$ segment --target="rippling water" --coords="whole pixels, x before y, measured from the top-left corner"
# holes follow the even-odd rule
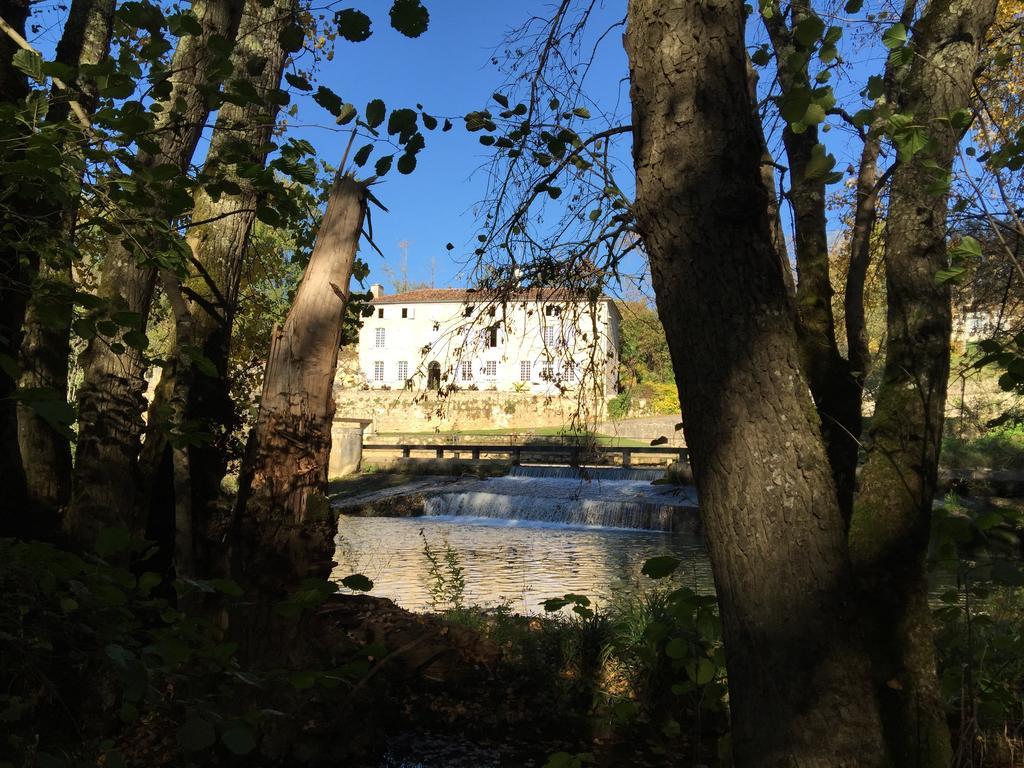
[[[542,600],[569,592],[584,594],[599,604],[615,589],[648,579],[639,573],[645,559],[667,553],[684,561],[674,578],[676,583],[690,585],[707,594],[713,591],[710,565],[698,534],[588,527],[512,520],[438,516],[410,518],[368,518],[343,516],[340,521],[335,576],[339,580],[350,573],[362,573],[374,581],[373,595],[390,598],[409,610],[431,610],[429,563],[424,553],[422,531],[432,548],[443,553],[445,542],[455,551],[465,572],[465,604],[490,606],[507,603],[519,613],[540,613]]]

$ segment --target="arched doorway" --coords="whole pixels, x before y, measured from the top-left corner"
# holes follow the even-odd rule
[[[430,390],[437,390],[440,388],[441,372],[440,362],[433,361],[428,364],[427,388]]]

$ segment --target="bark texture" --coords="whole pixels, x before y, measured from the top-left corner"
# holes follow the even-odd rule
[[[243,581],[262,595],[279,595],[303,578],[314,574],[322,576],[329,570],[334,531],[326,494],[332,420],[334,415],[333,384],[350,279],[365,213],[366,187],[348,175],[338,175],[309,262],[284,325],[274,329],[266,370],[259,414],[250,436],[240,483],[236,521],[236,566]],[[267,640],[254,635],[246,645],[259,645]]]
[[[888,105],[895,103],[900,83],[906,74],[907,64],[896,65],[891,56],[886,63],[884,71],[885,93],[876,105],[877,114],[865,133],[858,172],[852,232],[844,298],[844,308],[847,355],[851,377],[862,387],[872,364],[865,317],[865,287],[871,260],[871,243],[877,219],[877,205],[883,179],[879,173],[878,164],[885,127],[885,111]],[[906,29],[911,29],[918,0],[905,0],[900,20]]]
[[[997,0],[932,0],[915,27],[913,63],[902,85],[897,108],[927,130],[931,145],[911,158],[903,158],[894,172],[886,228],[887,354],[870,434],[869,449],[850,531],[850,547],[865,595],[863,610],[876,664],[876,684],[892,759],[897,766],[949,766],[951,753],[945,710],[936,674],[925,566],[948,379],[951,317],[949,285],[937,282],[937,273],[947,265],[946,239],[947,189],[943,183],[963,133],[950,123],[952,115],[970,104],[982,44],[995,15]]]
[[[806,376],[821,418],[822,432],[836,484],[839,503],[847,517],[851,514],[855,485],[855,473],[861,428],[861,388],[838,349],[832,305],[834,293],[831,282],[825,201],[826,189],[824,173],[811,173],[815,147],[820,143],[817,125],[810,125],[798,134],[787,123],[783,130],[783,141],[788,159],[790,174],[789,199],[791,203],[795,230],[794,245],[798,277],[796,289],[798,328]],[[778,64],[778,76],[783,94],[813,90],[806,62],[799,66],[790,63],[802,53],[792,31],[801,19],[810,17],[812,10],[807,0],[794,0],[787,15],[780,11],[764,19]]]
[[[82,174],[76,162],[67,172],[70,193],[64,201],[48,200],[48,209],[39,214],[40,223],[49,235],[37,249],[38,270],[26,311],[20,356],[21,370],[20,387],[24,390],[45,392],[49,396],[66,401],[67,396],[72,310],[72,249]],[[33,514],[41,535],[53,536],[57,527],[58,514],[70,498],[72,462],[69,439],[24,403],[18,410],[18,432],[20,449]],[[69,79],[70,93],[54,88],[47,121],[53,125],[68,119],[68,101],[75,99],[87,115],[94,111],[97,101],[94,83],[78,75],[80,66],[100,63],[108,54],[115,4],[114,0],[73,0],[62,37],[56,49],[56,60],[70,68],[74,75]],[[69,137],[60,149],[67,155],[77,154],[76,142],[81,136],[78,127],[68,123]]]
[[[81,359],[84,377],[79,393],[79,434],[71,502],[64,526],[80,546],[91,547],[98,531],[107,526],[125,525],[138,530],[136,511],[139,482],[138,455],[142,431],[146,364],[140,350],[128,346],[120,353],[105,339],[91,340]],[[171,62],[172,90],[159,115],[155,139],[158,151],[139,154],[136,175],[166,163],[183,171],[188,167],[216,95],[216,83],[223,77],[226,64],[221,45],[209,45],[214,36],[233,43],[241,15],[242,0],[197,0],[192,9],[202,24],[202,34],[181,37]],[[145,326],[155,286],[156,268],[146,259],[155,231],[138,230],[113,240],[101,268],[99,292],[112,309],[134,313],[142,330]],[[158,222],[163,215],[159,206],[159,184],[149,186],[150,199],[142,201],[143,214]]]
[[[235,173],[236,163],[264,166],[278,108],[267,98],[263,104],[224,104],[219,111],[202,175],[230,180],[239,186],[240,194],[222,194],[216,202],[202,189],[196,192],[192,220],[210,222],[191,228],[186,238],[195,259],[190,278],[179,288],[183,305],[175,310],[175,343],[170,367],[165,368],[153,402],[143,454],[150,514],[161,515],[172,511],[178,523],[177,570],[180,575],[186,561],[203,570],[213,554],[201,551],[211,505],[217,498],[225,469],[227,436],[238,427],[229,391],[228,355],[242,269],[259,195],[251,180]],[[290,23],[295,9],[293,0],[277,0],[269,4],[250,0],[245,7],[232,60],[235,81],[248,84],[264,97],[279,86],[287,55],[279,41],[280,32]],[[162,420],[196,424],[212,438],[207,444],[172,447]],[[188,347],[199,350],[217,369],[216,377],[199,372],[187,352]],[[170,526],[157,524],[162,531]]]
[[[817,766],[883,765],[884,756],[878,712],[871,696],[869,665],[856,633],[849,630],[845,608],[851,582],[844,524],[816,411],[808,390],[779,259],[772,240],[768,197],[761,174],[762,147],[746,83],[743,0],[632,0],[625,42],[630,61],[637,190],[635,212],[648,250],[659,312],[666,329],[686,420],[686,430],[725,630],[736,765]]]

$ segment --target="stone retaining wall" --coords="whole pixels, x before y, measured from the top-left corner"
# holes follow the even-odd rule
[[[386,432],[464,431],[490,429],[525,429],[533,427],[560,427],[569,425],[579,406],[575,396],[560,397],[493,391],[458,391],[440,399],[435,392],[419,392],[407,390],[379,390],[335,389],[336,418],[352,418],[373,420],[365,436]]]

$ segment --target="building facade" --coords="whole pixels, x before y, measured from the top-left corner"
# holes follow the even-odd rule
[[[359,365],[366,386],[375,389],[495,390],[540,394],[557,394],[591,387],[599,397],[610,398],[616,394],[620,315],[612,299],[602,296],[595,300],[554,289],[522,291],[500,300],[466,289],[423,289],[385,296],[380,285],[373,285],[374,300],[359,336]]]

